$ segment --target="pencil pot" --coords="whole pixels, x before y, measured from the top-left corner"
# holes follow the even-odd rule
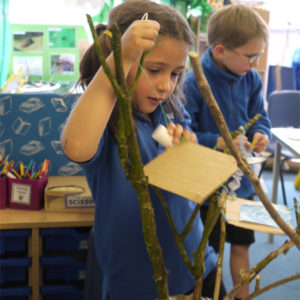
[[[7,196],[8,192],[7,191],[7,177],[0,177],[0,209],[3,209],[7,207]]]
[[[42,208],[44,203],[44,191],[48,178],[47,174],[39,179],[14,179],[8,178],[8,202],[10,208],[30,210],[38,210]]]

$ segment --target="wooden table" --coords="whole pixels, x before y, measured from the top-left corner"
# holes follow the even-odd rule
[[[42,273],[40,269],[39,259],[42,254],[42,240],[39,234],[39,229],[42,228],[75,227],[89,227],[93,225],[94,215],[93,213],[62,213],[46,212],[43,210],[36,211],[24,210],[19,210],[7,208],[0,211],[0,230],[7,229],[31,229],[31,235],[28,242],[28,256],[32,258],[32,265],[29,269],[29,284],[32,288],[32,296],[29,298],[33,300],[38,300],[42,299],[40,292],[40,285],[42,281]]]
[[[295,157],[300,157],[300,128],[272,128],[271,131],[273,135],[276,139],[276,148],[274,157],[273,168],[273,181],[272,194],[271,199],[273,203],[277,203],[278,180],[279,176],[280,165],[281,149],[283,147],[295,154]],[[273,235],[269,235],[269,242],[272,243],[273,241]]]

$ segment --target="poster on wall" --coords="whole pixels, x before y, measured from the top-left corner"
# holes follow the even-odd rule
[[[44,48],[44,32],[36,31],[14,31],[13,34],[13,50],[16,52],[42,52]]]
[[[72,75],[74,74],[75,54],[52,54],[50,57],[50,65],[51,75]]]
[[[41,56],[32,56],[28,57],[22,56],[14,56],[13,59],[13,70],[14,74],[17,74],[21,69],[23,76],[29,76],[27,77],[36,76],[42,77],[43,75],[43,57]]]
[[[75,48],[75,28],[62,28],[56,27],[58,28],[49,28],[49,40],[48,44],[50,49],[57,48]]]

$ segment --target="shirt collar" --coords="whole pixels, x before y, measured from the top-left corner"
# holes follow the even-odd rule
[[[207,72],[208,68],[214,75],[215,76],[222,78],[229,81],[234,81],[234,82],[238,81],[241,77],[224,71],[218,66],[217,65],[212,58],[211,52],[209,48],[208,48],[203,55],[202,59],[203,67]]]

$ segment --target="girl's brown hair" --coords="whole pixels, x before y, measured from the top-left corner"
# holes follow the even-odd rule
[[[159,35],[161,36],[173,38],[177,40],[186,42],[191,49],[193,45],[193,36],[188,23],[180,13],[170,6],[160,4],[147,0],[128,0],[123,3],[113,8],[110,12],[107,26],[102,24],[97,26],[96,27],[97,32],[104,56],[107,57],[112,51],[110,38],[104,33],[105,29],[110,29],[113,24],[116,24],[119,28],[122,35],[132,23],[133,21],[142,19],[145,13],[148,13],[148,19],[157,21],[160,25]],[[77,84],[85,89],[91,81],[99,68],[100,64],[94,45],[91,45],[87,50],[81,60],[79,69],[80,71],[80,77]],[[115,129],[116,125],[117,106],[116,104],[110,122],[111,127]],[[173,97],[168,102],[168,108],[174,112],[177,112]],[[178,88],[176,87],[174,94],[178,93]],[[182,95],[178,98],[182,99]]]
[[[210,18],[207,25],[208,46],[213,49],[216,45],[220,44],[231,50],[244,45],[253,38],[262,38],[266,42],[268,41],[269,33],[268,26],[259,14],[252,8],[243,4],[238,4],[234,5],[229,5],[215,11]]]

